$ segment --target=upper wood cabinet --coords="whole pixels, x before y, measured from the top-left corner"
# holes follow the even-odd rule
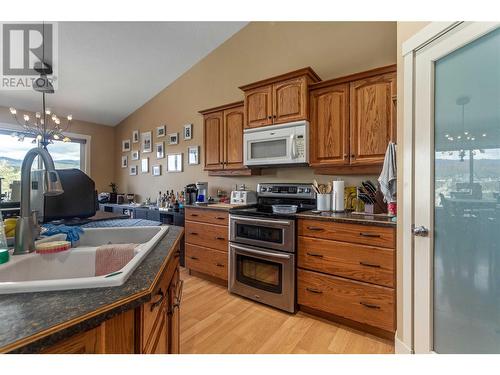
[[[247,175],[252,174],[252,170],[245,167],[243,163],[243,146],[244,112],[243,101],[234,103],[206,110],[200,111],[204,118],[204,142],[205,170],[209,171],[209,175]]]
[[[349,84],[339,84],[317,90],[311,92],[310,107],[311,105],[310,150],[310,163],[312,166],[333,165],[349,165]]]
[[[205,166],[205,170],[217,170],[223,168],[224,158],[224,149],[223,151],[224,138],[223,111],[217,111],[219,112],[210,113],[204,116],[204,138]]]
[[[308,119],[309,115],[308,107],[309,103],[308,92],[308,86],[313,83],[320,81],[319,76],[310,68],[302,69],[240,87],[244,91],[245,95],[244,105],[245,111],[245,128],[252,128],[295,121]]]
[[[351,136],[350,138],[351,164],[379,164],[383,162],[388,142],[395,138],[395,115],[396,111],[393,99],[396,95],[396,73],[389,73],[355,81],[350,84],[350,98],[351,102],[350,109],[351,118],[350,123]]]
[[[388,142],[396,139],[396,67],[393,65],[323,82],[310,86],[310,163],[317,173],[323,174],[340,173],[344,174],[355,173],[378,173],[383,162]]]

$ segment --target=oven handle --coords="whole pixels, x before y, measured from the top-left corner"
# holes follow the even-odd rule
[[[261,255],[269,257],[271,257],[283,259],[290,259],[290,255],[284,254],[279,254],[273,253],[271,254],[264,251],[256,250],[231,244],[230,246],[237,249],[245,251],[252,254]]]
[[[276,224],[277,224],[289,226],[292,224],[288,221],[278,220],[269,220],[259,219],[247,217],[231,215],[231,218],[234,219],[247,221],[263,223]]]

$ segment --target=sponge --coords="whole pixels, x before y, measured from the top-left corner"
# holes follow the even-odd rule
[[[68,250],[71,248],[71,243],[68,241],[53,241],[51,242],[47,242],[39,244],[37,244],[35,249],[36,253],[43,254],[57,253],[60,252]]]

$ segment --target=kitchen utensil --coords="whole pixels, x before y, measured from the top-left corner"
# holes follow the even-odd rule
[[[332,196],[331,194],[325,194],[319,193],[321,194],[317,194],[316,198],[317,210],[320,211],[329,211],[331,210]]]

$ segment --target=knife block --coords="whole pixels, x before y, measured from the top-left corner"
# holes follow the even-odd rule
[[[370,214],[378,214],[387,213],[387,204],[384,202],[382,193],[378,189],[375,195],[375,199],[376,203],[374,204],[366,204],[365,202],[365,213]]]

